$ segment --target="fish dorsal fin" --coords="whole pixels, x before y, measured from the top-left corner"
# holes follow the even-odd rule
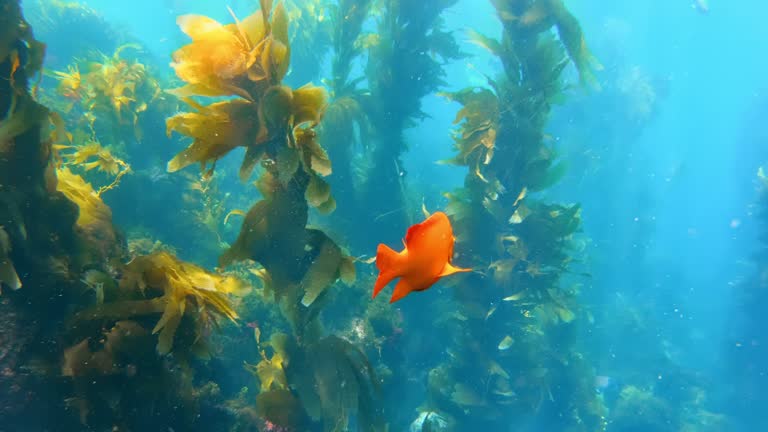
[[[456,273],[467,272],[471,272],[472,270],[473,269],[460,268],[452,266],[450,263],[446,263],[444,267],[442,272],[440,273],[439,277],[443,277],[451,275]]]
[[[424,221],[410,227],[407,232],[404,241],[407,248],[411,251],[420,249],[420,246],[423,242],[425,233],[432,229],[437,225],[441,223],[444,218],[447,222],[447,216],[441,212],[436,212]]]
[[[403,298],[415,289],[407,278],[401,278],[396,285],[392,296],[390,300],[390,304],[395,302]]]

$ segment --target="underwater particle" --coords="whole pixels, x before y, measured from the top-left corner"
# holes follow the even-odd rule
[[[741,226],[741,220],[737,218],[731,220],[730,225],[729,223],[730,228],[735,229]]]
[[[400,277],[393,294],[390,303],[398,301],[413,291],[424,291],[434,284],[439,278],[460,272],[468,272],[472,269],[457,268],[451,265],[450,261],[453,255],[453,247],[455,240],[450,222],[446,214],[442,212],[437,212],[424,221],[409,228],[404,241],[405,249],[398,253],[382,243],[378,246],[376,264],[380,272],[374,286],[373,297],[375,298],[384,287],[395,278]]]

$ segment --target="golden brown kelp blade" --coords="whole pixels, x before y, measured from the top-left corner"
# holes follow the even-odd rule
[[[126,265],[120,283],[120,290],[124,292],[123,297],[132,298],[147,296],[152,299],[121,300],[111,303],[106,303],[81,312],[76,316],[75,320],[114,319],[125,319],[148,314],[162,314],[152,330],[152,334],[159,334],[157,348],[160,354],[170,353],[174,346],[174,337],[184,317],[189,315],[193,321],[196,341],[201,339],[208,331],[211,326],[217,325],[217,317],[222,317],[236,323],[238,316],[227,296],[230,293],[242,291],[242,282],[233,277],[212,274],[195,265],[184,262],[166,252],[158,252],[147,256],[138,257]]]
[[[243,146],[255,141],[256,136],[259,132],[259,124],[254,120],[252,104],[246,101],[237,101],[221,102],[206,106],[194,105],[198,109],[198,113],[182,113],[167,119],[167,131],[169,135],[174,130],[185,135],[193,137],[194,141],[191,145],[168,162],[168,172],[174,172],[193,164],[198,163],[203,167],[209,164],[213,164],[236,147]]]

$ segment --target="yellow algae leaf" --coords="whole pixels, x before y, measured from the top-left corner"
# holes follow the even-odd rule
[[[468,386],[464,384],[458,383],[454,385],[454,389],[451,395],[452,401],[458,405],[465,406],[481,406],[485,404],[480,396],[473,390]]]
[[[260,382],[260,391],[265,392],[274,389],[286,389],[288,385],[286,376],[283,368],[284,360],[283,356],[279,351],[275,350],[275,352],[269,360],[262,350],[262,360],[255,366],[244,362],[245,369],[257,376]]]
[[[241,21],[239,25],[241,29],[245,34],[247,36],[252,47],[256,47],[266,36],[266,28],[263,15],[260,10],[255,12]]]
[[[531,210],[526,206],[521,204],[515,211],[509,219],[509,224],[520,224],[531,214]]]
[[[175,333],[188,308],[192,308],[195,313],[190,316],[194,319],[197,338],[207,334],[209,325],[215,325],[217,316],[222,316],[234,322],[239,318],[225,294],[240,292],[242,283],[234,281],[231,277],[211,274],[199,267],[182,261],[167,252],[157,252],[149,255],[138,257],[126,265],[120,284],[122,289],[138,289],[143,292],[149,289],[162,292],[164,296],[151,300],[163,304],[162,315],[153,330],[153,334],[159,334],[157,350],[162,354],[167,354],[172,350]],[[109,306],[118,308],[119,302]]]
[[[205,164],[215,162],[238,146],[253,142],[258,131],[258,123],[255,119],[255,108],[253,104],[247,101],[239,100],[215,103],[208,106],[198,106],[199,112],[187,113],[182,113],[168,119],[166,123],[168,135],[174,130],[179,133],[194,138],[193,142],[189,147],[178,154],[169,162],[167,168],[168,172],[174,172],[196,163]]]
[[[507,350],[513,345],[514,341],[509,335],[506,335],[501,341],[498,345],[498,349],[502,351]]]
[[[331,197],[331,189],[330,185],[318,176],[312,176],[306,191],[305,196],[309,205],[313,207],[319,207],[328,201]]]
[[[162,355],[170,353],[173,346],[173,340],[177,329],[184,313],[184,302],[168,301],[162,316],[152,331],[152,334],[159,334],[157,349],[158,353]]]
[[[497,306],[493,305],[486,314],[485,319],[486,320],[487,320],[496,312],[497,308]]]
[[[504,298],[503,301],[508,301],[506,302],[513,301],[517,301],[521,299],[525,296],[526,292],[525,290],[524,290],[517,293]]]
[[[234,79],[238,78],[246,73],[249,56],[249,48],[244,44],[239,35],[224,28],[212,30],[177,50],[173,54],[173,61],[171,65],[179,78],[190,84],[203,84],[209,87],[223,89],[225,84],[232,86]]]
[[[332,172],[331,162],[327,153],[320,145],[317,140],[315,130],[308,128],[295,128],[294,133],[296,142],[302,151],[302,160],[305,170],[309,173],[313,172],[321,176],[329,176]]]
[[[281,81],[287,73],[290,65],[290,51],[288,45],[276,40],[272,40],[269,46],[269,56],[265,59],[269,61],[269,69],[274,76],[274,80]]]
[[[502,54],[502,49],[501,45],[498,40],[491,38],[480,33],[470,29],[468,32],[469,41],[475,44],[498,56]]]
[[[328,93],[324,88],[307,84],[293,91],[293,110],[294,122],[298,125],[305,122],[318,123],[324,110],[328,103]]]
[[[523,200],[526,197],[527,193],[527,187],[523,187],[523,188],[517,198],[513,204],[513,206],[517,206],[519,202]]]
[[[353,257],[347,256],[342,259],[340,267],[340,277],[345,284],[351,285],[355,282],[356,278],[356,269],[354,264],[355,260]]]
[[[102,227],[111,226],[111,210],[101,199],[91,185],[80,176],[71,172],[67,167],[57,169],[56,173],[58,178],[57,190],[63,193],[68,199],[76,204],[80,210],[78,215],[77,224],[83,227],[94,226],[98,226]]]
[[[342,256],[340,248],[326,236],[320,232],[316,232],[320,237],[319,251],[317,256],[302,280],[301,287],[305,293],[301,301],[303,306],[308,307],[329,287],[338,279],[342,262]]]
[[[430,216],[430,214],[426,207],[424,200],[422,203],[422,208],[421,206],[422,213],[425,218],[429,218]]]
[[[327,215],[335,211],[337,204],[335,199],[334,199],[332,195],[329,200],[328,200],[317,208],[318,212],[323,215]]]
[[[359,50],[367,50],[374,47],[380,45],[381,41],[381,37],[379,34],[371,33],[361,34],[354,42],[354,47]]]
[[[226,225],[231,217],[231,216],[236,215],[244,217],[246,216],[246,212],[242,210],[236,209],[231,211],[225,216],[223,223]]]
[[[252,292],[252,287],[244,281],[236,277],[227,276],[224,277],[218,282],[216,290],[223,293],[232,295],[236,297],[244,297]]]
[[[502,377],[506,379],[510,378],[509,374],[496,362],[492,360],[491,359],[489,366],[489,373],[492,375],[497,375]]]
[[[275,39],[283,43],[287,48],[290,44],[289,31],[289,18],[283,2],[280,2],[275,9],[273,15],[271,25],[272,34]]]
[[[569,323],[575,319],[575,314],[569,309],[562,307],[557,307],[555,310],[557,314],[561,321],[565,323]]]
[[[261,13],[262,13],[264,21],[268,21],[272,10],[273,0],[259,0],[260,4]]]

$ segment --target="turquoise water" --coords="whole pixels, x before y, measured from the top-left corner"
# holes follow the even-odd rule
[[[343,22],[371,1],[288,1],[291,66],[281,83],[295,90],[308,82],[329,90],[330,105],[348,95],[366,120],[341,122],[353,132],[343,135],[328,107],[317,129],[334,171],[321,174],[316,165],[292,175],[274,195],[252,184],[282,166],[285,154],[269,149],[246,183],[237,178],[245,150],[238,147],[216,161],[213,177],[201,177],[198,160],[173,173],[167,163],[199,135],[166,132],[166,119],[195,109],[163,91],[183,86],[184,78],[171,63],[175,52],[190,41],[177,26],[177,16],[197,13],[228,24],[259,9],[257,1],[87,1],[65,13],[61,2],[24,0],[24,14],[39,40],[48,44],[38,99],[61,114],[77,148],[78,127],[132,167],[116,186],[101,195],[119,232],[112,243],[122,251],[92,261],[65,279],[76,284],[95,268],[108,275],[100,294],[66,295],[60,313],[38,332],[57,342],[44,354],[22,351],[13,374],[33,376],[26,409],[0,390],[0,431],[195,431],[375,431],[768,431],[761,409],[768,401],[768,341],[764,335],[768,282],[768,180],[758,172],[768,161],[766,57],[761,53],[768,7],[758,2],[624,1],[565,1],[595,59],[591,84],[557,33],[559,1],[375,0],[353,38],[340,41],[333,8],[348,8]],[[100,337],[131,314],[109,315],[71,325],[78,312],[125,297],[108,292],[109,283],[124,290],[127,261],[164,249],[214,275],[227,271],[255,287],[249,294],[226,293],[238,317],[199,333],[188,313],[173,345],[180,348],[192,337],[205,339],[209,357],[151,348],[117,360],[109,372],[61,372],[67,350],[85,338],[93,352],[108,351]],[[457,241],[450,260],[475,272],[445,277],[429,288],[390,305],[391,287],[374,300],[369,297],[380,268],[370,260],[381,242],[399,251],[408,228],[438,210],[449,214]],[[133,123],[62,95],[60,72],[72,64],[102,63],[126,42],[120,58],[143,64],[159,90],[135,94],[122,113],[137,112]],[[456,115],[463,106],[448,94],[469,87],[496,92],[498,108],[481,130],[494,129],[495,153],[477,163],[445,163],[474,131]],[[314,304],[291,290],[309,291],[325,270],[314,270],[329,247],[345,257]],[[550,42],[559,47],[554,59],[568,65],[553,81],[563,86],[561,93],[539,85],[548,69],[529,67]],[[286,195],[294,198],[261,227],[243,216],[255,202],[281,202]],[[326,215],[305,189],[315,176],[330,185],[336,211]],[[340,46],[355,47],[347,81],[357,79],[352,92],[334,82]],[[494,37],[506,32],[514,48],[498,57],[481,46],[473,31]],[[236,242],[241,232],[255,233],[235,264],[219,260]],[[64,161],[97,188],[114,178]],[[263,120],[266,104],[241,123],[231,120],[214,136]],[[163,309],[134,319],[152,334]],[[196,97],[199,103],[245,101],[241,94]],[[298,129],[288,129],[281,142],[270,135],[268,145],[293,147]],[[11,308],[26,301],[27,276],[20,274],[24,287],[8,296]],[[526,20],[543,23],[541,32],[511,31]],[[356,281],[344,281],[344,264],[357,268]],[[309,231],[290,228],[307,211]],[[285,335],[287,348],[265,342],[278,333]],[[49,415],[32,420],[28,414],[53,404]],[[292,243],[306,242],[304,255],[292,255]],[[494,2],[521,15],[497,14]],[[90,112],[98,119],[89,129],[82,120]],[[266,269],[276,283],[273,287],[256,269]],[[453,42],[427,38],[441,31]],[[551,166],[529,168],[545,158]],[[519,71],[508,64],[522,58]]]

